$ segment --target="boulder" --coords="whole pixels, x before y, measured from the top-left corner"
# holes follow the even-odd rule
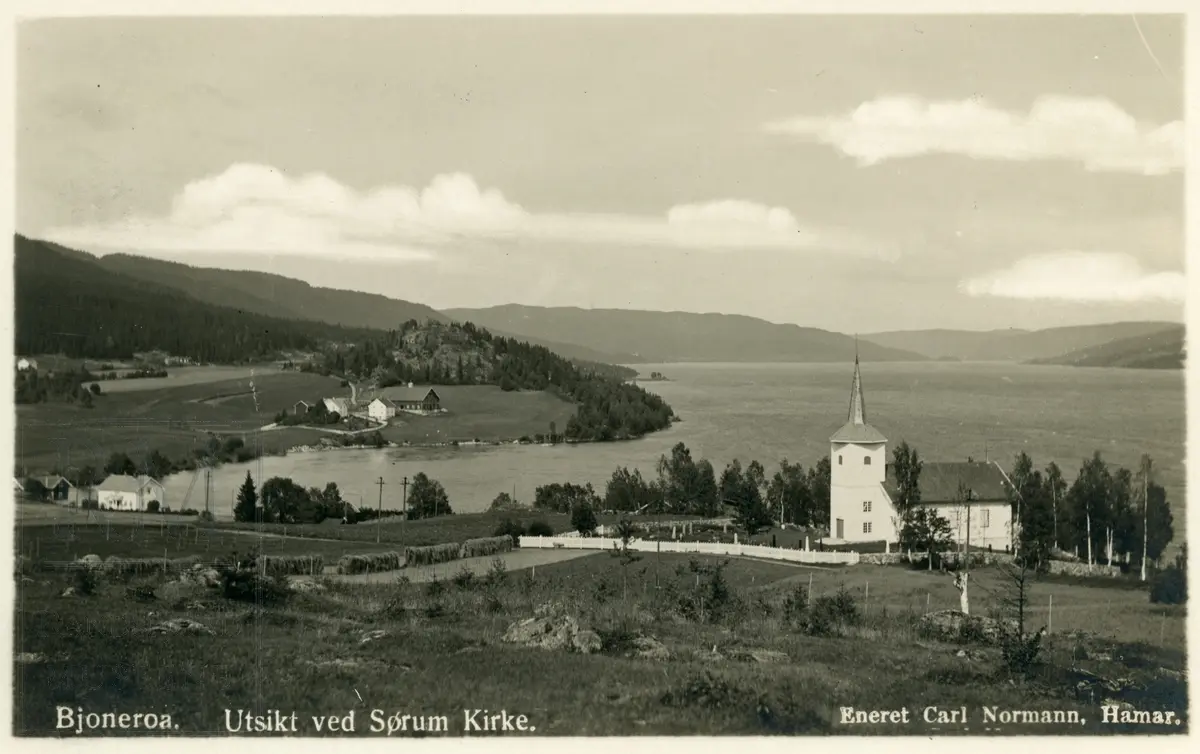
[[[633,647],[631,656],[643,659],[662,661],[670,659],[671,654],[668,648],[661,642],[653,637],[645,636],[638,636],[632,641]]]
[[[185,633],[197,635],[214,635],[214,631],[199,622],[184,618],[175,618],[145,629],[145,632],[159,634],[172,634]]]
[[[46,656],[40,653],[32,652],[20,652],[15,655],[15,662],[18,664],[35,664],[47,662]]]
[[[756,648],[739,648],[727,650],[727,656],[732,660],[747,662],[756,662],[762,664],[770,664],[783,662],[787,662],[789,658],[786,653],[779,651]]]
[[[386,630],[376,629],[363,633],[358,644],[363,645],[386,637],[390,634]]]
[[[920,620],[920,628],[927,634],[945,641],[958,641],[966,637],[977,637],[985,643],[999,644],[1005,631],[1016,632],[1016,621],[1001,621],[981,616],[966,614],[957,610],[942,610],[923,615]]]
[[[82,564],[90,568],[100,568],[104,562],[102,558],[95,554],[90,554],[80,557],[76,562]]]
[[[511,624],[502,637],[502,641],[523,646],[552,650],[574,649],[574,640],[580,629],[576,619],[568,615],[531,617]]]
[[[591,630],[583,629],[574,634],[571,638],[573,651],[583,654],[590,654],[601,651],[602,643],[601,638],[597,632]]]

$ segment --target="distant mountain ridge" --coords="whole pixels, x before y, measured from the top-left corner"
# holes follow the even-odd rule
[[[429,306],[375,294],[314,286],[306,282],[272,273],[228,270],[193,266],[182,263],[124,254],[114,254],[90,259],[104,268],[131,278],[176,289],[198,300],[251,313],[301,321],[309,321],[362,329],[391,330],[410,320],[449,323],[451,318]],[[493,329],[493,334],[504,337],[514,337],[548,348],[566,358],[601,363],[620,363],[629,359],[631,355],[607,353],[572,344],[534,339]]]
[[[1184,326],[1178,325],[1162,331],[1115,340],[1095,346],[1074,350],[1056,357],[1034,360],[1029,363],[1049,365],[1064,365],[1084,367],[1108,367],[1154,369],[1183,369],[1186,356],[1185,331]]]
[[[513,304],[481,309],[448,309],[443,312],[456,319],[471,321],[490,329],[515,333],[522,337],[533,337],[578,344],[605,352],[631,353],[638,363],[689,362],[789,362],[803,363],[844,362],[853,360],[856,352],[855,339],[843,334],[791,324],[778,324],[743,315],[563,307],[544,308]],[[874,361],[924,361],[928,358],[907,350],[860,341],[856,348],[863,359]]]
[[[941,329],[873,333],[861,336],[865,340],[885,346],[913,351],[929,358],[974,361],[1032,362],[1055,358],[1073,352],[1128,338],[1140,337],[1182,328],[1179,323],[1161,322],[1123,322],[1095,325],[1060,327],[1037,330],[1017,330],[969,331]]]

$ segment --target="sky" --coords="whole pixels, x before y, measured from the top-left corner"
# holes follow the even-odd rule
[[[1035,328],[1124,320],[1181,319],[1184,299],[1183,20],[1176,16],[794,16],[767,17],[502,17],[67,19],[24,21],[17,30],[17,231],[99,254],[125,252],[207,266],[275,272],[319,285],[377,293],[443,308],[519,304],[735,313],[845,332],[930,328]]]

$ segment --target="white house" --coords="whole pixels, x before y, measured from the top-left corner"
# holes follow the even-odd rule
[[[110,510],[133,511],[145,511],[150,501],[158,501],[160,508],[166,505],[165,489],[161,483],[151,477],[143,475],[137,477],[121,474],[108,476],[104,481],[95,487],[94,497],[101,508]]]
[[[397,408],[395,403],[388,398],[376,398],[367,406],[367,412],[370,419],[374,421],[385,422],[396,415]]]
[[[324,398],[323,403],[327,412],[332,413],[336,413],[344,419],[349,417],[350,408],[349,401],[345,398]]]
[[[887,462],[887,439],[867,422],[859,363],[856,357],[847,422],[831,438],[830,536],[833,542],[897,542],[902,524],[893,501],[899,495],[894,470]],[[950,522],[954,542],[960,543],[967,539],[968,521],[970,546],[1003,550],[1012,543],[1012,510],[1007,493],[1012,483],[996,463],[967,462],[923,462],[918,481],[922,506],[932,507]]]

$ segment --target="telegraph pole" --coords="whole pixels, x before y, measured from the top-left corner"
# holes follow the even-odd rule
[[[377,543],[381,542],[381,522],[382,518],[381,514],[382,498],[382,490],[385,483],[382,477],[380,477],[377,483],[379,487],[379,501],[377,509]]]
[[[403,493],[402,498],[402,520],[407,520],[407,492],[408,480],[406,475],[402,482]]]

